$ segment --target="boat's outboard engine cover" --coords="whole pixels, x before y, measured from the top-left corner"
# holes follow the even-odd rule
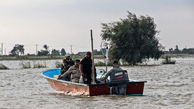
[[[129,81],[128,74],[126,70],[121,70],[113,72],[110,74],[110,81],[109,85],[110,89],[110,93],[113,94],[126,95],[126,88],[127,84]]]
[[[110,83],[114,83],[112,84],[117,83],[128,83],[129,81],[128,74],[126,70],[120,70],[118,71],[112,72],[110,75]]]

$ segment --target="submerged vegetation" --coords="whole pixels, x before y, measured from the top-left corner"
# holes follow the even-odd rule
[[[46,68],[47,66],[46,67],[46,62],[42,63],[35,63],[33,67],[34,68]]]
[[[162,63],[163,64],[175,64],[177,62],[175,60],[171,60],[171,57],[168,56],[167,55]]]
[[[0,64],[0,70],[4,70],[9,69],[8,67],[2,64]]]
[[[167,58],[165,57],[167,56],[173,58],[181,58],[190,57],[194,57],[194,54],[164,54],[160,57],[163,59]]]
[[[23,69],[36,68],[46,68],[46,62],[44,63],[35,63],[34,62],[33,67],[30,62],[23,62],[21,63],[20,63]]]
[[[95,63],[95,66],[105,66],[107,65],[105,63],[100,61],[100,62]],[[126,63],[120,63],[120,66],[133,66],[133,65]],[[135,65],[142,66],[157,66],[155,65],[148,65],[144,64],[146,65],[142,64],[137,64]],[[108,65],[107,66],[111,66],[112,68],[113,64],[109,61]]]
[[[27,69],[31,68],[31,63],[29,62],[22,62],[21,64],[23,69]]]

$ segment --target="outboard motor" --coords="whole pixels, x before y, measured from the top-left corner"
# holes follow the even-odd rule
[[[110,81],[109,85],[110,89],[110,94],[127,95],[126,94],[126,90],[127,84],[129,81],[128,74],[126,70],[121,70],[114,72],[110,74]]]

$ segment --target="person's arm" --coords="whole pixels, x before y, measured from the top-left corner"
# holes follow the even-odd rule
[[[65,78],[72,73],[72,68],[70,67],[66,72],[58,77],[58,79]]]
[[[107,79],[111,72],[111,69],[110,71],[106,73],[104,77],[99,78],[99,80],[103,80],[102,81]]]
[[[80,71],[82,77],[84,73],[83,72],[83,65],[81,63],[79,66],[79,69]]]

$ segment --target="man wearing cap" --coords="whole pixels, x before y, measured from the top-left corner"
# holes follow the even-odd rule
[[[85,84],[91,84],[91,80],[92,80],[91,76],[92,72],[92,65],[91,52],[86,52],[86,56],[82,59],[80,63],[80,67],[78,68],[80,68],[80,72],[83,77],[83,80]]]
[[[67,54],[65,59],[63,59],[63,63],[61,65],[61,75],[65,73],[70,67],[74,65],[74,61],[71,59],[70,55]],[[70,77],[70,74],[69,77],[67,78],[69,81]]]

